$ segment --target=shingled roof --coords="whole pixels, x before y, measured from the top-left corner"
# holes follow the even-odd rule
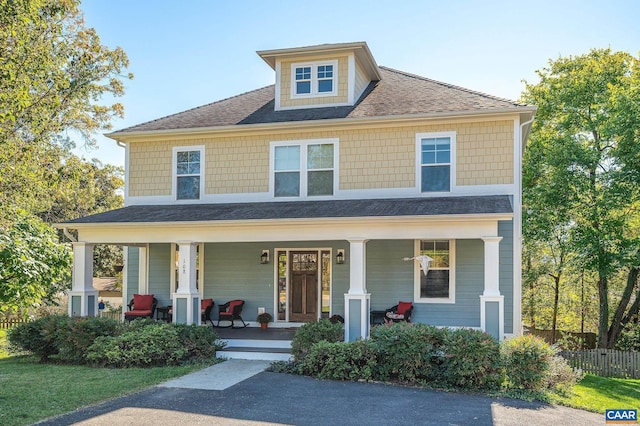
[[[69,221],[63,225],[118,223],[164,223],[216,221],[330,218],[385,217],[490,214],[512,214],[513,210],[508,196],[504,195],[490,196],[440,197],[396,199],[337,200],[212,204],[164,205],[134,205]]]
[[[165,117],[130,127],[113,133],[109,136],[138,132],[219,127],[224,126],[305,121],[329,119],[351,119],[444,113],[483,112],[529,109],[526,105],[385,67],[379,67],[382,78],[379,82],[371,82],[354,106],[315,108],[274,111],[275,86],[272,85]]]

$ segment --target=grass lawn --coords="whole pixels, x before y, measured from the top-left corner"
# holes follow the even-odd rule
[[[595,412],[604,413],[606,409],[640,409],[640,380],[636,379],[627,379],[607,378],[591,375],[586,375],[584,379],[574,387],[572,395],[565,397],[559,397],[556,402],[563,405]]]
[[[0,358],[0,424],[5,426],[28,425],[49,417],[69,412],[81,407],[137,391],[204,367],[205,365],[140,369],[110,369],[60,365],[38,364],[33,357],[22,356]],[[0,344],[4,339],[0,337]]]

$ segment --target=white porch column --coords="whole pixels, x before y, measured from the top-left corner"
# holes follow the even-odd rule
[[[178,242],[179,249],[178,282],[178,287],[175,293],[172,294],[173,316],[173,322],[178,323],[195,324],[200,325],[200,298],[196,284],[196,263],[197,243],[188,241],[189,242]]]
[[[500,294],[499,285],[499,244],[503,237],[493,237],[482,237],[484,244],[484,293],[480,296],[481,302],[480,322],[482,330],[492,335],[500,340],[504,340],[504,296]]]
[[[350,246],[349,260],[350,272],[350,285],[348,293],[345,296],[345,341],[353,341],[359,338],[367,338],[369,334],[370,295],[366,289],[366,243],[368,240],[359,238],[349,240]]]
[[[72,289],[68,294],[69,306],[68,311],[70,316],[96,316],[98,312],[98,291],[93,286],[93,244],[82,242],[72,242],[73,252]]]

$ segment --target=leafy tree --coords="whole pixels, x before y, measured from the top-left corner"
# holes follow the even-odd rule
[[[72,254],[68,246],[58,243],[57,233],[50,227],[37,218],[22,210],[14,210],[10,215],[0,216],[0,303],[0,313],[14,313],[22,309],[36,306],[44,302],[52,302],[54,298],[59,292],[69,288],[72,259]]]
[[[588,54],[549,61],[549,66],[537,72],[540,80],[537,84],[527,84],[522,99],[539,107],[524,161],[523,195],[527,243],[547,241],[562,230],[561,242],[579,267],[596,274],[599,305],[599,347],[613,347],[621,326],[633,316],[632,294],[637,285],[637,269],[640,264],[638,234],[629,232],[629,224],[637,215],[637,202],[640,198],[640,141],[638,129],[640,123],[639,60],[625,52],[613,52],[609,49],[593,49]],[[618,271],[628,271],[628,279],[619,295],[612,294],[611,281]],[[612,316],[610,309],[612,302],[616,305]]]
[[[12,140],[19,150],[30,144],[49,144],[54,136],[68,130],[76,130],[91,143],[93,131],[110,128],[111,117],[123,115],[122,105],[115,103],[111,105],[101,105],[96,102],[104,95],[120,96],[125,92],[121,79],[127,77],[122,74],[128,65],[127,56],[121,48],[110,49],[102,45],[94,29],[85,27],[82,13],[79,9],[79,0],[0,0],[0,145]]]

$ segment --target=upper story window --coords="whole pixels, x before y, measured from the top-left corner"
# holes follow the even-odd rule
[[[445,133],[426,133],[417,135],[418,165],[418,180],[421,192],[447,192],[451,190],[454,175],[452,159],[455,158],[455,132],[447,132]]]
[[[455,281],[454,276],[455,254],[454,250],[455,244],[455,240],[420,240],[416,242],[416,256],[428,256],[432,259],[429,263],[426,275],[420,268],[418,271],[419,276],[416,280],[415,291],[415,300],[419,301],[439,303],[455,303]]]
[[[337,83],[337,71],[338,61],[327,61],[325,62],[301,63],[292,65],[292,97],[302,97],[325,96],[335,95],[337,93],[336,89]]]
[[[320,140],[318,141],[300,141],[274,142],[272,156],[273,178],[272,185],[274,197],[304,197],[327,196],[333,195],[337,177],[335,172],[336,156],[336,140]]]
[[[174,149],[174,193],[177,200],[200,200],[203,186],[203,181],[202,174],[204,158],[204,147],[180,147]]]

